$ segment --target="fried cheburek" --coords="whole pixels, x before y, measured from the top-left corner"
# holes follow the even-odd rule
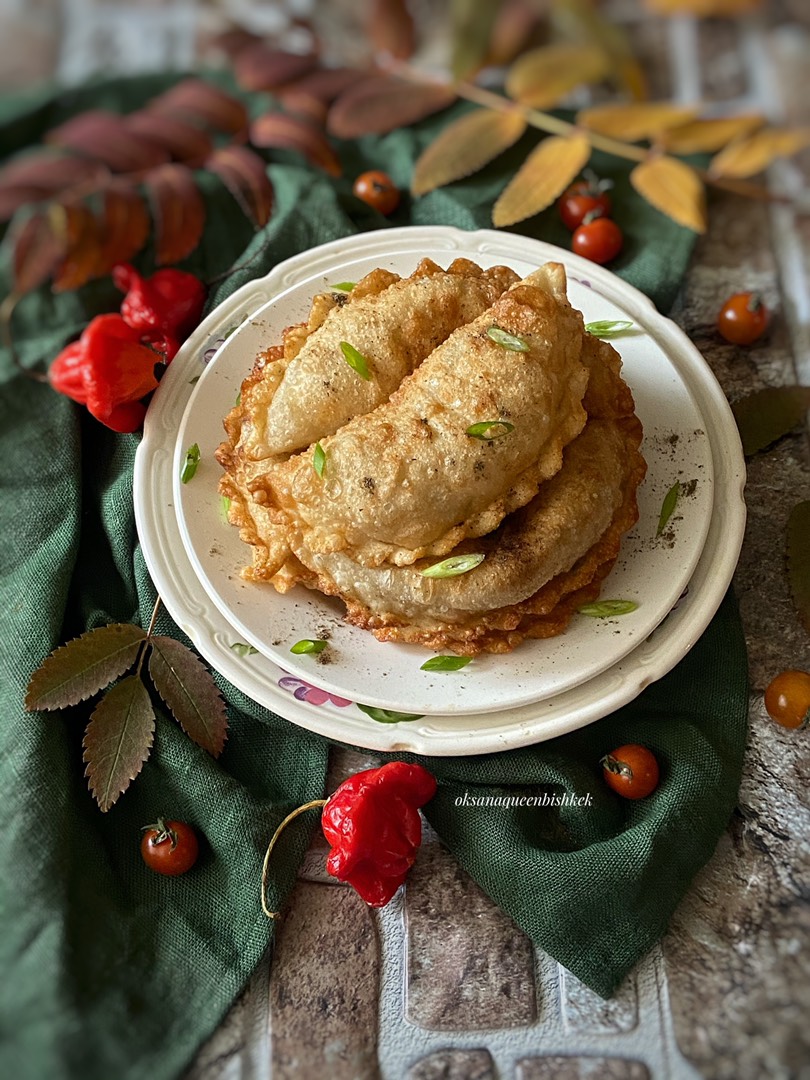
[[[509,651],[527,637],[548,637],[562,632],[578,606],[596,597],[618,554],[620,538],[637,520],[636,490],[647,468],[639,452],[642,433],[630,391],[620,376],[621,362],[613,347],[586,334],[580,316],[566,301],[564,268],[551,263],[515,285],[483,315],[455,332],[381,405],[344,424],[331,439],[321,435],[326,457],[322,476],[313,467],[313,448],[275,465],[269,476],[256,469],[250,485],[233,465],[234,432],[219,454],[228,471],[221,489],[231,497],[231,520],[254,547],[254,569],[244,576],[269,577],[281,592],[299,583],[343,599],[349,621],[370,630],[381,640],[410,642],[466,655]],[[300,495],[321,507],[337,500],[342,541],[327,540],[291,507]],[[447,553],[484,555],[482,563],[466,573],[448,578],[426,578],[420,572]],[[514,425],[501,438],[478,440],[467,434],[472,423],[496,420]],[[485,333],[493,324],[527,343],[527,352],[506,351]],[[492,476],[486,495],[476,502],[475,477],[481,471]],[[285,557],[266,559],[278,533],[284,532]],[[532,358],[545,377],[535,385],[527,368]],[[376,518],[364,511],[374,497],[383,505]],[[438,542],[418,543],[436,533],[436,520],[444,530]],[[369,538],[379,518],[390,531]],[[405,491],[406,513],[393,506]],[[425,531],[424,518],[433,518],[432,533]],[[346,456],[349,472],[341,471],[341,452]]]
[[[253,544],[256,577],[269,578],[288,556],[284,528],[277,528],[278,520],[263,491],[262,478],[292,454],[333,433],[353,417],[367,413],[385,402],[405,378],[454,330],[482,314],[518,277],[511,269],[498,265],[485,271],[469,260],[457,259],[445,270],[426,258],[407,279],[380,268],[369,273],[347,294],[323,293],[315,296],[307,323],[287,328],[282,345],[269,348],[258,360],[250,377],[243,384],[239,402],[224,421],[228,438],[216,455],[232,481],[223,485],[223,492],[234,499],[240,490],[250,491],[252,522],[245,520],[243,540]],[[340,343],[347,342],[367,361],[370,379],[362,378],[348,365]]]

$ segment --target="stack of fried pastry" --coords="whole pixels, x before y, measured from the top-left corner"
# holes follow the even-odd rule
[[[349,621],[368,629],[380,640],[416,643],[465,655],[508,652],[525,639],[561,634],[579,606],[596,598],[618,555],[620,538],[637,520],[636,491],[647,469],[639,451],[642,433],[615,349],[585,332],[581,314],[568,303],[564,267],[549,262],[522,281],[507,267],[482,268],[459,258],[445,271],[428,259],[404,280],[384,270],[373,271],[346,295],[320,294],[314,300],[308,322],[286,330],[282,342],[260,356],[224,426],[228,436],[216,454],[225,471],[220,488],[230,500],[229,516],[254,554],[243,576],[285,592],[298,583],[343,600]],[[466,573],[425,577],[424,570],[465,555]]]

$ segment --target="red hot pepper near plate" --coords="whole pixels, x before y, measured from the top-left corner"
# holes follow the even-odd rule
[[[47,377],[53,388],[81,404],[85,404],[92,415],[111,429],[120,432],[135,432],[142,425],[146,409],[141,399],[157,387],[158,381],[155,375],[155,365],[163,359],[151,348],[141,343],[141,333],[127,324],[119,314],[98,315],[89,323],[78,341],[64,348],[52,363]]]
[[[332,848],[326,863],[327,871],[339,880],[348,882],[370,906],[381,907],[388,903],[404,880],[415,860],[421,841],[421,821],[417,810],[432,798],[436,790],[436,779],[423,767],[402,762],[391,762],[381,767],[360,772],[344,781],[327,801],[322,813],[322,829]]]
[[[206,298],[206,286],[192,274],[171,268],[159,270],[149,277],[143,277],[130,264],[120,264],[113,268],[112,276],[115,286],[126,294],[121,304],[121,313],[125,321],[165,354],[166,361],[171,360],[182,342],[198,324]]]

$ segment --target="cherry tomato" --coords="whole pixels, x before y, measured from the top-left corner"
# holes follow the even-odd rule
[[[160,817],[155,824],[144,827],[141,843],[141,854],[147,866],[158,873],[171,876],[182,874],[189,870],[197,860],[199,848],[197,838],[193,828],[188,824],[173,820],[165,821]]]
[[[591,178],[578,181],[567,188],[558,200],[558,208],[562,222],[572,232],[582,225],[586,215],[595,211],[602,216],[609,216],[612,208],[611,198],[606,189],[607,181],[600,181],[593,175]]]
[[[781,673],[774,678],[765,691],[764,700],[766,710],[774,721],[784,727],[792,729],[805,728],[810,722],[810,673],[797,670],[788,670]]]
[[[389,175],[381,171],[374,170],[366,172],[357,177],[353,186],[354,195],[384,215],[390,215],[396,210],[400,201],[400,192]]]
[[[717,330],[727,342],[738,345],[750,345],[759,339],[768,327],[770,315],[760,296],[754,292],[743,292],[732,295],[724,304],[717,317]]]
[[[600,216],[588,221],[590,215],[586,215],[586,220],[574,231],[572,239],[572,251],[601,265],[609,262],[620,253],[623,243],[623,236],[619,227],[609,218]]]
[[[657,787],[659,779],[659,768],[656,758],[650,750],[638,744],[628,744],[622,746],[603,757],[601,761],[605,781],[616,792],[626,798],[634,800],[646,797]]]

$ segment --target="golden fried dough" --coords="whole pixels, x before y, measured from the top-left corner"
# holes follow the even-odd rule
[[[487,557],[477,568],[455,578],[433,579],[420,576],[421,565],[398,568],[364,568],[341,553],[315,555],[296,541],[292,543],[301,561],[278,578],[281,586],[299,581],[345,600],[348,620],[371,631],[381,640],[421,644],[436,650],[449,650],[466,655],[509,652],[527,637],[549,637],[562,633],[579,605],[596,597],[618,554],[621,537],[637,521],[636,491],[647,469],[639,450],[642,435],[631,392],[620,376],[621,360],[609,344],[588,336],[582,353],[590,375],[585,401],[590,418],[581,434],[566,449],[562,469],[541,487],[534,501],[508,517],[496,531],[475,541],[466,540],[451,554],[482,553]]]
[[[553,263],[513,287],[486,312],[449,336],[382,406],[351,421],[320,443],[327,459],[321,475],[314,467],[314,448],[274,467],[264,478],[268,504],[276,504],[288,518],[290,535],[314,554],[343,551],[362,566],[407,565],[426,555],[441,556],[466,537],[490,533],[506,515],[532,499],[541,483],[560,469],[563,448],[580,432],[587,417],[581,403],[588,375],[580,360],[584,335],[581,317],[566,301],[564,268]],[[467,432],[472,424],[502,420],[513,428],[497,439],[476,439]],[[506,348],[487,334],[493,326],[523,340],[525,352]]]
[[[486,310],[518,277],[505,266],[484,271],[467,260],[457,260],[445,271],[426,258],[409,278],[401,280],[386,271],[373,271],[341,302],[333,295],[317,297],[308,326],[287,336],[283,358],[266,368],[263,377],[243,394],[241,448],[248,460],[257,461],[301,450],[336,430],[353,417],[370,411],[387,400],[404,379],[450,333]],[[361,378],[347,363],[340,343],[347,342],[366,359],[370,379]]]

